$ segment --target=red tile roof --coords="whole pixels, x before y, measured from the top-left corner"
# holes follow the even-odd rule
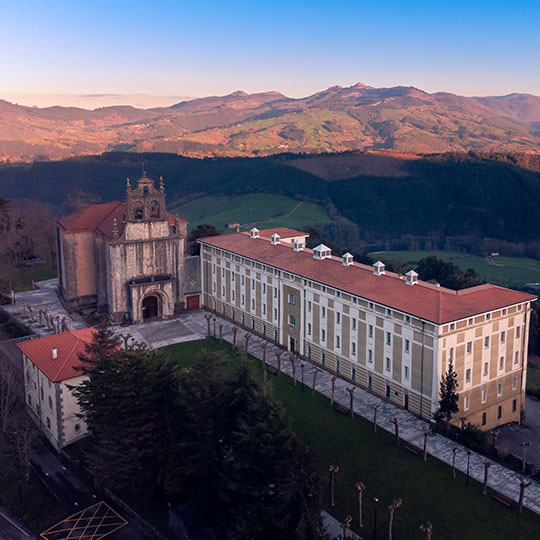
[[[437,324],[442,324],[511,305],[535,300],[536,296],[488,284],[457,291],[451,290],[421,281],[414,285],[407,285],[403,278],[394,273],[388,272],[379,276],[374,275],[372,267],[358,263],[347,266],[342,265],[342,258],[333,256],[322,260],[314,260],[310,249],[298,252],[283,244],[273,245],[263,238],[251,239],[248,233],[239,233],[200,239],[202,243],[229,251],[234,253],[332,287],[342,291]]]
[[[280,237],[282,239],[292,238],[302,236],[309,236],[309,233],[304,232],[287,228],[273,228],[269,229],[260,230],[259,234],[261,238],[266,238],[270,239],[273,234],[277,233]]]
[[[116,219],[119,234],[122,234],[124,227],[123,219],[124,219],[126,203],[122,202],[114,201],[109,203],[93,205],[72,214],[59,220],[58,223],[64,232],[72,233],[81,232],[94,232],[99,234],[107,240],[112,240],[113,219]],[[172,226],[177,219],[179,223],[187,223],[187,221],[171,213],[167,213],[168,221]]]
[[[18,348],[40,369],[49,380],[56,382],[80,376],[82,374],[74,368],[81,365],[79,358],[79,353],[84,353],[85,345],[91,342],[94,328],[85,328],[46,336],[23,342],[17,344]],[[57,358],[53,359],[52,354],[53,347],[57,347]]]

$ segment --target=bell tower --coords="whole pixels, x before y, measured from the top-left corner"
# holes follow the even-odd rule
[[[165,191],[162,177],[160,177],[159,189],[155,188],[153,180],[143,171],[143,175],[137,182],[136,188],[132,189],[129,177],[126,183],[126,222],[143,222],[165,220],[167,219],[165,196]]]

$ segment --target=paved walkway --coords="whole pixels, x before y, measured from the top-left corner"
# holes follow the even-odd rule
[[[2,306],[4,310],[30,329],[35,335],[42,336],[54,333],[54,331],[49,329],[43,319],[40,326],[39,310],[47,310],[48,315],[54,317],[56,330],[64,317],[68,325],[69,329],[75,329],[87,327],[83,321],[75,314],[71,315],[66,311],[57,294],[58,280],[55,278],[49,280],[41,281],[36,283],[36,289],[16,293],[15,297],[16,303]],[[32,308],[33,320],[30,312],[27,307],[29,304]]]
[[[394,433],[394,425],[388,420],[395,416],[399,421],[400,436],[403,440],[421,448],[423,447],[423,429],[428,423],[360,388],[355,389],[353,407],[355,413],[371,421],[373,417],[373,405],[379,405],[376,424],[389,432]],[[159,331],[154,333],[159,339],[153,340],[150,335],[147,342],[150,347],[160,347],[178,342],[199,339],[207,336],[207,323],[204,317],[206,312],[199,310],[182,316],[175,320],[166,322],[185,326],[194,332],[192,336],[183,336],[174,332],[165,340]],[[428,441],[428,453],[451,466],[453,455],[453,448],[457,448],[456,457],[456,469],[465,473],[467,466],[467,448],[439,434],[433,434]],[[494,462],[489,473],[488,486],[518,502],[520,487],[519,474]],[[525,490],[524,506],[535,512],[540,514],[540,484],[534,480],[532,485]],[[470,461],[470,473],[472,478],[483,482],[485,456],[471,452]],[[337,377],[335,384],[335,401],[348,409],[350,402],[350,398],[347,389],[351,384]],[[330,398],[332,374],[322,370],[317,376],[316,391]],[[216,333],[219,337],[219,325],[222,324],[223,340],[233,343],[232,323],[216,316]],[[252,333],[248,348],[250,354],[261,359],[263,338]],[[267,362],[277,367],[276,353],[283,349],[270,342],[267,348]],[[292,377],[292,369],[287,352],[282,357],[282,372]],[[311,386],[313,378],[312,364],[306,361],[308,368],[305,372],[305,383]],[[239,328],[237,335],[237,346],[244,347],[246,330]],[[212,318],[211,329],[212,336],[214,323]],[[137,326],[134,331],[139,331],[141,327]],[[301,370],[297,369],[297,378]]]

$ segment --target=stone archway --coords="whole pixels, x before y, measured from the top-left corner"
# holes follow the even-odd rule
[[[159,296],[154,294],[152,294],[145,297],[142,302],[142,317],[143,321],[154,319],[159,317],[161,312],[161,300]]]

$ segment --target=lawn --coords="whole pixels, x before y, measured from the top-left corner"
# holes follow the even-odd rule
[[[329,221],[329,216],[324,208],[313,203],[300,201],[280,195],[262,193],[227,197],[206,197],[194,200],[177,207],[173,207],[171,211],[189,221],[189,227],[193,228],[203,223],[208,223],[214,226],[219,230],[224,230],[227,222],[239,222],[244,230],[256,226],[260,228],[286,227],[295,228],[301,228],[319,222]]]
[[[540,261],[534,259],[517,257],[494,257],[494,264],[490,264],[483,256],[441,251],[384,251],[370,254],[374,257],[389,260],[400,260],[415,265],[422,259],[430,255],[435,255],[441,259],[451,261],[465,271],[469,268],[475,269],[480,277],[490,282],[508,286],[512,285],[517,286],[532,282],[540,282]]]
[[[269,375],[275,396],[283,405],[299,437],[307,443],[314,453],[316,466],[322,479],[323,501],[327,502],[329,464],[338,464],[341,470],[336,477],[336,507],[329,512],[341,521],[348,513],[356,517],[356,495],[355,482],[362,481],[367,487],[364,496],[364,536],[370,539],[373,528],[374,496],[379,497],[378,522],[378,538],[386,538],[387,517],[386,508],[396,496],[403,500],[403,506],[395,511],[394,538],[426,538],[419,528],[421,523],[432,521],[434,538],[446,539],[457,538],[461,540],[526,539],[537,538],[540,527],[540,516],[528,511],[520,517],[515,510],[508,510],[490,497],[481,495],[481,485],[475,481],[465,488],[465,477],[460,472],[455,480],[450,467],[430,456],[425,464],[421,458],[395,446],[394,437],[383,430],[373,433],[371,423],[360,417],[355,417],[354,421],[330,408],[328,399],[318,394],[312,397],[308,387],[302,393],[300,382],[296,388],[288,376],[276,377]],[[170,359],[184,366],[192,365],[199,350],[203,347],[211,350],[222,349],[228,352],[232,365],[240,359],[232,353],[229,343],[221,345],[212,339],[176,344],[163,349]],[[250,356],[257,377],[262,378],[261,362]],[[307,368],[306,383],[310,380],[311,369]]]

